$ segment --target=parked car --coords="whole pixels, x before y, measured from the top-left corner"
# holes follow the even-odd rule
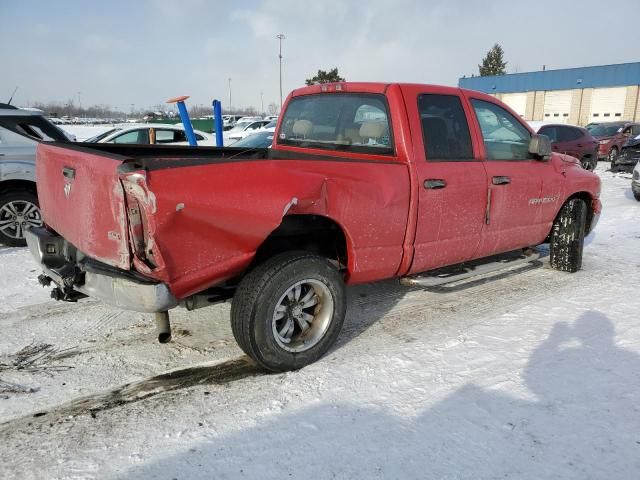
[[[235,148],[268,148],[272,146],[274,135],[274,131],[270,130],[261,130],[246,137],[234,143],[233,146]]]
[[[640,162],[640,135],[628,139],[623,145],[619,154],[611,164],[611,171],[625,171],[629,172],[633,171],[635,166]]]
[[[107,143],[130,144],[161,144],[188,145],[188,143],[184,129],[182,125],[162,124],[140,124],[138,125],[120,125],[99,134],[86,140],[87,143]],[[198,130],[194,130],[195,137],[199,145],[215,146],[215,136]]]
[[[72,139],[64,132],[52,124],[37,111],[18,109],[10,105],[0,104],[0,243],[10,246],[26,246],[24,233],[27,228],[43,224],[36,191],[35,172],[36,144],[40,141],[52,141],[68,142]]]
[[[230,146],[239,140],[261,129],[271,122],[267,120],[260,120],[256,121],[246,120],[242,120],[238,122],[234,128],[224,133],[224,145]]]
[[[243,116],[241,115],[222,115],[223,123],[223,128],[224,130],[228,130],[232,128]]]
[[[39,144],[37,165],[38,187],[46,227],[27,231],[29,248],[43,268],[42,285],[54,283],[53,297],[71,302],[88,295],[125,309],[156,313],[160,341],[170,340],[169,310],[179,305],[194,309],[232,298],[230,327],[240,347],[263,367],[275,371],[298,369],[320,358],[336,341],[346,313],[346,285],[399,277],[404,285],[433,286],[512,266],[491,256],[510,251],[515,264],[539,257],[530,247],[549,241],[551,268],[572,273],[581,268],[584,236],[594,228],[601,211],[599,176],[582,168],[576,158],[553,152],[547,136],[535,134],[514,112],[494,97],[470,90],[417,84],[342,83],[307,86],[289,94],[271,149],[172,147],[170,152],[161,148],[118,144],[88,145],[81,149]],[[442,268],[458,264],[446,277]]]
[[[637,201],[640,201],[640,161],[635,166],[633,171],[632,178],[631,188],[634,196]]]
[[[584,127],[589,131],[590,131],[597,126],[600,125],[601,122],[590,122]]]
[[[599,151],[598,153],[599,159],[605,159],[615,164],[615,160],[627,138],[640,134],[640,124],[628,122],[605,122],[597,125],[590,130],[590,134],[599,142]]]
[[[556,124],[542,126],[538,131],[539,134],[545,135],[550,139],[553,150],[577,158],[580,162],[583,168],[587,170],[594,170],[597,165],[599,142],[584,128],[575,126]]]

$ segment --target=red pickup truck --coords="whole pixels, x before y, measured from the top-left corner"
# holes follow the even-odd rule
[[[44,268],[41,284],[55,283],[53,297],[71,302],[88,295],[125,309],[156,313],[163,340],[170,338],[167,310],[180,305],[192,309],[232,298],[231,319],[233,333],[240,347],[265,368],[277,371],[299,368],[321,357],[336,340],[346,313],[345,285],[399,277],[404,284],[428,286],[491,270],[497,263],[468,262],[518,250],[520,259],[530,259],[532,246],[549,242],[551,267],[572,273],[581,267],[583,238],[595,226],[601,210],[599,178],[570,157],[551,152],[548,138],[533,133],[512,110],[491,96],[461,89],[417,84],[337,83],[300,88],[289,95],[270,149],[93,144],[39,144],[37,155],[37,185],[45,226],[27,234],[30,250]],[[452,276],[428,273],[455,264],[462,265]]]

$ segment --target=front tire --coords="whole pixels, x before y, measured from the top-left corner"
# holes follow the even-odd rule
[[[39,207],[37,196],[29,190],[16,190],[3,193],[0,197],[0,243],[14,247],[26,246],[25,233],[26,229],[33,227],[41,227],[43,224],[42,216]]]
[[[563,206],[553,224],[550,239],[550,263],[551,267],[557,270],[572,273],[576,272],[581,269],[582,263],[583,250],[587,211],[587,207],[584,201],[580,199],[570,199]]]
[[[260,365],[269,370],[278,372],[298,369],[316,361],[327,352],[336,340],[342,327],[346,311],[346,289],[341,275],[325,258],[305,252],[290,252],[275,256],[251,271],[240,283],[233,299],[231,310],[231,325],[234,336],[239,346]]]

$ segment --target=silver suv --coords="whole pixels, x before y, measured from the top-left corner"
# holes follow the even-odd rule
[[[24,231],[33,226],[42,226],[43,222],[38,203],[35,179],[35,162],[36,146],[39,141],[61,141],[65,142],[70,140],[67,135],[44,118],[40,112],[20,109],[6,104],[0,104],[0,243],[11,246],[25,246]]]

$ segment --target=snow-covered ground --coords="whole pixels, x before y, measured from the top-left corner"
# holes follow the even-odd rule
[[[319,362],[297,372],[271,375],[258,371],[235,346],[228,323],[229,304],[173,315],[174,341],[164,346],[154,342],[154,326],[149,315],[119,311],[90,300],[76,305],[50,302],[33,280],[37,273],[25,250],[0,250],[0,292],[4,301],[0,309],[0,478],[259,478],[350,479],[354,478],[539,479],[640,479],[640,204],[631,196],[629,176],[608,174],[602,166],[604,212],[596,231],[586,239],[583,271],[568,275],[550,269],[546,258],[542,264],[460,289],[438,293],[404,288],[392,281],[350,288],[348,316],[338,346]]]

